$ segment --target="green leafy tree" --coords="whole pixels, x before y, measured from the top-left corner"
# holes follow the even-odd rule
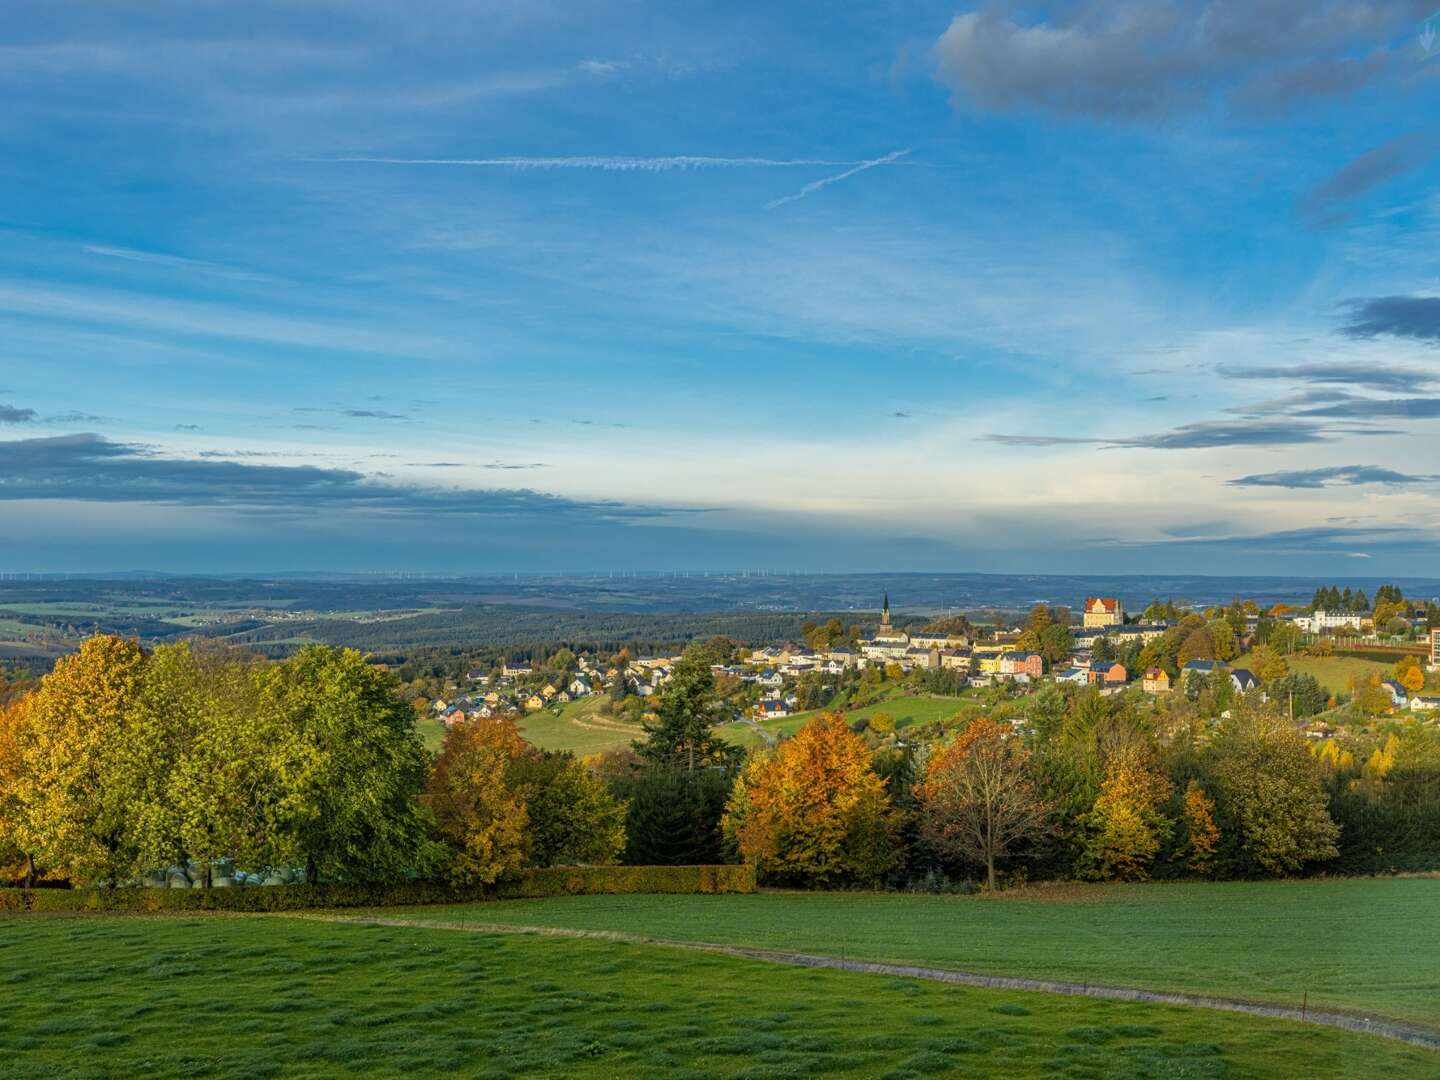
[[[625,845],[626,804],[613,795],[604,781],[591,775],[571,754],[530,751],[512,761],[507,778],[508,787],[524,802],[528,824],[525,833],[525,861],[531,866],[596,865],[616,862]]]
[[[396,677],[366,661],[358,651],[314,645],[303,648],[290,659],[267,670],[262,686],[262,706],[283,718],[286,736],[273,748],[283,789],[281,833],[295,857],[304,859],[309,882],[325,878],[384,880],[401,878],[428,865],[436,852],[428,844],[429,818],[418,798],[425,782],[428,759],[407,706],[398,698]]]
[[[1239,715],[1222,726],[1214,744],[1220,807],[1232,826],[1221,830],[1237,841],[1235,859],[1240,873],[1259,872],[1275,875],[1293,874],[1307,865],[1336,857],[1339,829],[1330,814],[1319,767],[1300,734],[1282,720],[1268,715]]]
[[[1048,664],[1052,665],[1060,663],[1068,657],[1074,646],[1074,637],[1068,626],[1058,623],[1053,623],[1040,631],[1037,651]]]
[[[1206,628],[1202,626],[1193,630],[1184,640],[1176,656],[1176,662],[1181,667],[1192,660],[1200,659],[1215,660],[1214,649],[1214,639]]]

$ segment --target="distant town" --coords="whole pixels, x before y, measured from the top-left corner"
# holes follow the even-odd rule
[[[838,619],[805,625],[803,639],[748,648],[716,643],[725,654],[711,668],[736,721],[759,724],[830,706],[847,685],[890,681],[945,695],[996,687],[1021,695],[1051,684],[1094,687],[1102,696],[1135,693],[1153,697],[1218,688],[1263,702],[1281,690],[1293,717],[1318,715],[1352,703],[1366,716],[1409,712],[1440,723],[1440,691],[1429,691],[1440,665],[1440,609],[1426,601],[1407,601],[1394,586],[1382,586],[1373,602],[1360,591],[1320,588],[1308,609],[1278,603],[1262,610],[1253,600],[1198,611],[1158,601],[1133,614],[1114,596],[1086,596],[1075,610],[1038,604],[1016,625],[975,625],[965,615],[909,621],[892,610],[888,594],[883,596],[878,622],[868,627]],[[558,710],[571,702],[598,697],[608,699],[611,714],[644,719],[647,701],[662,691],[682,655],[632,656],[623,651],[607,659],[564,651],[545,662],[505,659],[492,669],[474,669],[429,707],[449,727],[468,718]],[[1339,657],[1370,665],[1343,687],[1300,672],[1303,701],[1297,713],[1294,701],[1296,670]],[[1306,732],[1320,739],[1341,730],[1332,722],[1317,718]]]

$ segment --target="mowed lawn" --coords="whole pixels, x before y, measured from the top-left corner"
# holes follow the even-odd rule
[[[1205,1010],[962,988],[879,976],[801,969],[656,947],[411,928],[344,925],[284,917],[136,918],[24,916],[0,922],[0,1070],[12,1080],[46,1077],[420,1077],[914,1077],[941,1075],[976,1077],[1392,1077],[1434,1075],[1440,1056],[1367,1035]]]
[[[989,897],[953,897],[886,894],[765,892],[749,896],[581,897],[409,910],[412,918],[612,930],[668,939],[742,945],[935,966],[985,973],[1092,982],[1268,1001],[1298,1006],[1307,998],[1312,1007],[1397,1019],[1440,1030],[1440,879],[1424,878],[1116,886],[1076,885]]]

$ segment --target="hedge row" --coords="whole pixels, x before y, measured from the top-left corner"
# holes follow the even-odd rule
[[[337,884],[240,887],[209,889],[131,888],[111,889],[0,889],[0,913],[147,913],[201,911],[270,912],[322,908],[367,907],[457,903],[556,896],[643,893],[754,893],[756,886],[754,866],[709,865],[701,866],[620,866],[543,868],[524,871],[517,877],[488,886],[459,887],[440,882],[411,882],[392,884]]]

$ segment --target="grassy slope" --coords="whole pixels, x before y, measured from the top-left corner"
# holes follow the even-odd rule
[[[773,967],[762,963],[603,942],[549,940],[253,917],[197,919],[19,919],[0,925],[0,984],[9,987],[0,1039],[5,1076],[16,1079],[62,1076],[231,1077],[421,1076],[542,1077],[688,1076],[914,1076],[942,1072],[977,1077],[1104,1076],[1127,1077],[1345,1077],[1424,1075],[1436,1065],[1436,1055],[1371,1037],[1250,1017],[1158,1006],[950,987],[865,975]]]
[[[755,896],[595,897],[526,901],[475,907],[422,909],[417,917],[620,930],[665,938],[741,944],[945,966],[980,972],[1103,982],[1299,1004],[1305,992],[1314,1007],[1357,1011],[1440,1027],[1440,892],[1438,879],[1360,879],[1302,882],[1081,886],[996,898],[852,894],[765,893]]]
[[[525,715],[519,723],[522,734],[533,744],[547,750],[571,750],[578,756],[627,747],[643,734],[640,726],[600,715],[598,711],[604,699],[597,695],[563,705],[558,717],[546,709]]]
[[[1333,693],[1349,693],[1352,674],[1363,680],[1373,673],[1378,673],[1383,678],[1390,678],[1394,665],[1355,658],[1341,657],[1316,658],[1296,654],[1285,658],[1293,674],[1312,674],[1323,687]],[[1247,653],[1231,663],[1236,667],[1251,667],[1252,655]]]

